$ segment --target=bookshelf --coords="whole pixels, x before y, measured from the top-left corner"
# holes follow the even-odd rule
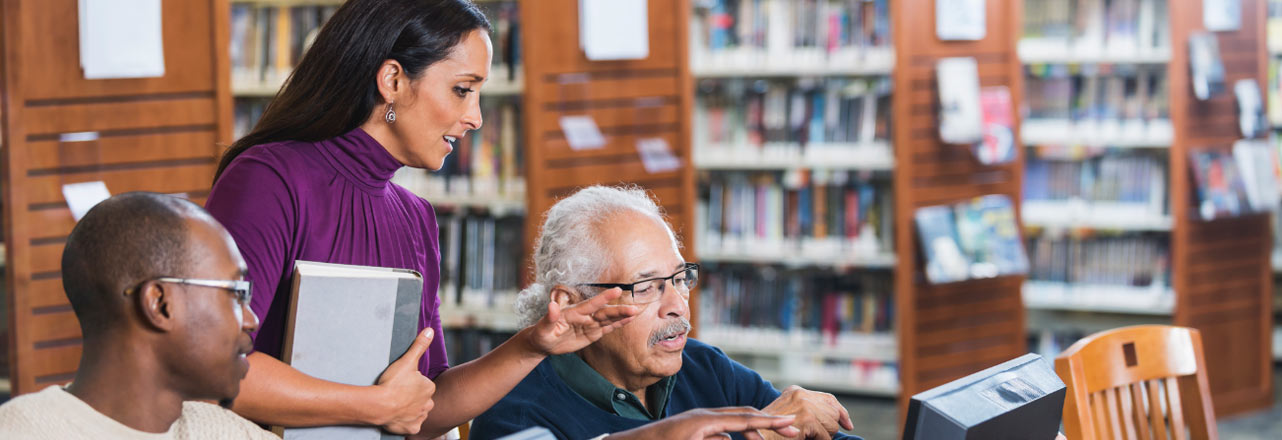
[[[1201,1],[1147,0],[1120,2],[1025,0],[1024,33],[1019,48],[1028,87],[1027,99],[1030,115],[1023,137],[1031,152],[1026,160],[1024,217],[1034,271],[1023,287],[1024,305],[1038,318],[1030,321],[1033,350],[1052,354],[1101,327],[1160,322],[1199,328],[1207,337],[1222,341],[1207,356],[1217,414],[1223,416],[1266,406],[1271,392],[1272,274],[1271,254],[1257,238],[1271,233],[1268,219],[1260,215],[1204,222],[1191,210],[1196,190],[1188,165],[1189,151],[1207,149],[1227,150],[1238,137],[1235,117],[1216,117],[1234,108],[1232,92],[1202,102],[1193,97],[1188,64],[1188,35],[1203,28]],[[1239,31],[1217,32],[1228,83],[1244,78],[1265,79],[1265,1],[1242,1],[1242,25]]]
[[[24,394],[72,379],[78,365],[82,346],[81,331],[60,284],[60,258],[65,241],[75,223],[61,192],[62,184],[102,180],[112,193],[143,190],[167,193],[185,193],[195,202],[202,203],[213,177],[219,145],[229,145],[232,132],[232,106],[228,80],[229,60],[225,53],[214,48],[225,47],[229,22],[227,4],[220,0],[168,1],[162,11],[165,75],[157,78],[85,80],[79,61],[76,2],[16,0],[0,4],[0,43],[5,61],[0,64],[0,89],[5,109],[0,125],[3,136],[3,175],[5,274],[8,373],[13,394]],[[94,132],[95,136],[62,137],[68,133]]]
[[[890,136],[891,82],[897,57],[891,43],[890,2],[761,2],[724,0],[699,3],[690,18],[690,64],[695,84],[693,161],[699,195],[697,256],[711,274],[701,288],[700,337],[780,386],[794,384],[831,392],[893,397],[898,394],[897,347],[892,324],[891,270],[898,264],[893,244],[892,176],[896,160]]]

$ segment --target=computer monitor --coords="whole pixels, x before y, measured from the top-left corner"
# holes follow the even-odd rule
[[[913,396],[908,409],[903,438],[907,440],[1054,440],[1059,431],[1066,388],[1047,362],[1038,355],[1031,353]]]

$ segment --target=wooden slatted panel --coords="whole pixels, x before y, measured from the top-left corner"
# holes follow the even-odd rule
[[[689,0],[655,0],[648,2],[649,54],[646,59],[602,62],[588,61],[579,46],[577,0],[540,0],[538,7],[521,8],[526,82],[524,103],[530,111],[525,112],[528,215],[526,219],[528,250],[536,237],[545,211],[558,199],[582,187],[595,184],[636,184],[654,193],[685,245],[686,259],[694,261],[695,184],[690,152],[692,109],[694,86],[689,74],[688,46]],[[592,116],[606,138],[606,145],[598,149],[577,151],[570,148],[558,123],[562,116]],[[663,139],[684,165],[674,172],[647,173],[637,151],[637,142],[649,138]],[[691,299],[692,318],[697,317],[697,299]]]
[[[1229,150],[1234,141],[1241,138],[1237,123],[1236,104],[1231,89],[1235,80],[1250,79],[1263,86],[1267,74],[1264,0],[1242,0],[1243,17],[1241,30],[1217,33],[1229,91],[1204,102],[1192,96],[1188,70],[1188,37],[1192,32],[1203,30],[1202,1],[1169,1],[1172,27],[1172,61],[1169,65],[1171,115],[1176,131],[1170,160],[1172,212],[1175,222],[1172,238],[1173,286],[1177,294],[1174,324],[1199,328],[1206,340],[1216,342],[1205,346],[1207,369],[1217,416],[1224,416],[1269,406],[1272,398],[1271,349],[1271,296],[1273,291],[1270,258],[1271,231],[1267,217],[1258,216],[1209,222],[1196,222],[1189,202],[1195,190],[1186,157],[1191,149]]]
[[[891,8],[896,58],[894,74],[893,143],[896,152],[895,189],[895,245],[898,261],[895,273],[896,315],[900,357],[901,414],[909,396],[1025,353],[1024,312],[1020,295],[1022,277],[970,281],[945,285],[926,284],[912,217],[916,209],[926,206],[956,203],[981,195],[1005,194],[1018,205],[1022,176],[1021,159],[1007,166],[979,166],[964,146],[944,145],[938,140],[939,121],[936,64],[943,57],[973,57],[977,61],[981,86],[1007,86],[1014,102],[1022,102],[1021,68],[1014,50],[1022,15],[1022,2],[1015,0],[987,0],[987,29],[985,40],[974,42],[942,42],[934,36],[935,0],[899,0]]]
[[[220,145],[230,145],[232,120],[228,42],[230,8],[227,0],[193,0],[166,3],[162,15],[166,75],[157,78],[85,80],[80,68],[76,0],[7,0],[0,3],[0,44],[4,45],[0,91],[6,111],[0,124],[4,158],[4,240],[7,250],[6,278],[9,322],[7,360],[15,394],[31,392],[48,385],[67,382],[74,376],[81,350],[80,330],[62,288],[59,271],[62,245],[75,223],[64,203],[61,188],[63,184],[102,180],[113,193],[140,190],[188,194],[200,203],[207,194]],[[62,142],[60,134],[97,131],[96,141]]]

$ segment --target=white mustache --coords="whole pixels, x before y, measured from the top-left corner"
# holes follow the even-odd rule
[[[690,322],[685,318],[675,318],[667,324],[653,332],[649,339],[649,346],[655,345],[662,340],[674,335],[687,333],[691,328]]]

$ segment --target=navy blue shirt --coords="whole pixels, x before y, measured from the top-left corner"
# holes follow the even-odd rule
[[[644,425],[651,422],[616,415],[603,410],[577,394],[559,376],[548,360],[544,360],[504,398],[473,421],[469,438],[480,440],[494,439],[534,426],[545,427],[561,439],[584,440],[608,433],[616,433]],[[690,338],[682,354],[682,367],[674,377],[675,383],[662,415],[668,417],[691,409],[748,406],[761,409],[773,402],[781,393],[755,372],[726,356],[721,350]],[[858,437],[837,434],[839,439],[859,440]]]

